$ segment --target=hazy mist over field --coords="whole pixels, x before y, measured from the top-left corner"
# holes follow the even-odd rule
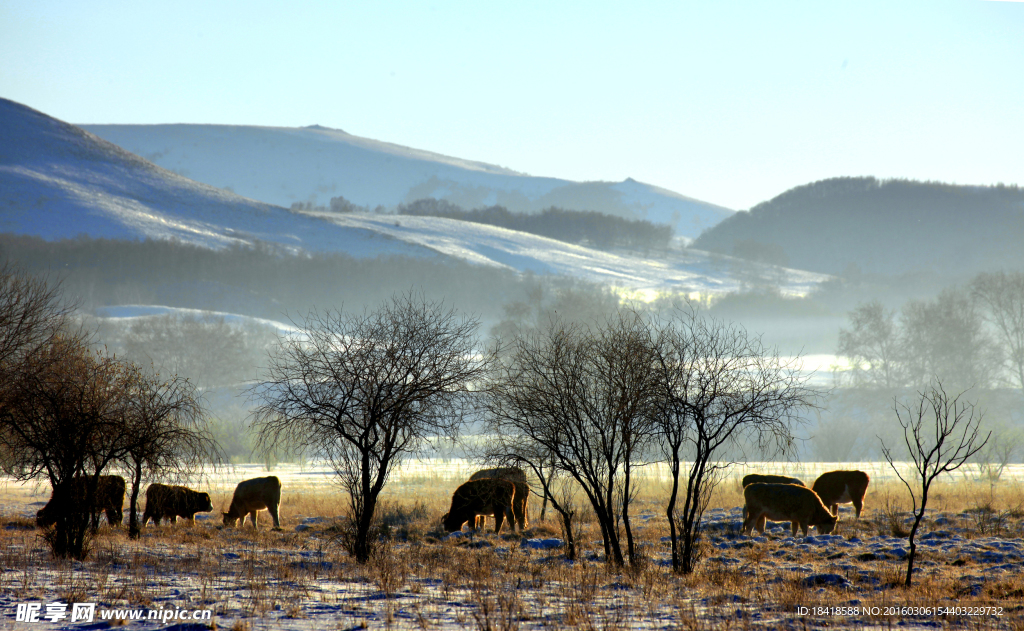
[[[96,2],[6,2],[0,12],[0,628],[255,629],[851,629],[870,628],[1019,630],[1024,606],[1024,81],[1024,1],[517,3],[451,2]]]

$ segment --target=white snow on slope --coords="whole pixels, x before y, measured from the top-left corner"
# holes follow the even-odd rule
[[[392,207],[426,197],[448,200],[467,209],[498,204],[519,212],[534,212],[553,206],[574,210],[593,210],[628,218],[672,225],[680,236],[693,238],[731,214],[732,210],[629,179],[622,182],[576,182],[546,177],[533,177],[495,166],[377,141],[318,126],[299,128],[179,124],[175,125],[85,125],[85,129],[177,173],[269,203],[289,207],[294,202],[313,201],[326,207],[331,197],[341,196],[358,205]]]
[[[522,272],[564,275],[641,291],[679,290],[713,295],[741,289],[735,273],[739,266],[729,258],[686,250],[648,255],[604,252],[492,226],[438,218],[366,214],[296,213],[188,180],[79,129],[18,104],[0,98],[0,231],[40,236],[52,240],[87,236],[121,239],[175,239],[211,249],[260,241],[281,246],[292,252],[340,252],[356,257],[395,255],[422,257],[445,256]],[[784,294],[805,294],[826,276],[788,269],[782,284]],[[642,190],[646,185],[626,182],[625,192]],[[299,130],[318,138],[319,131]]]
[[[397,240],[430,248],[446,255],[476,263],[541,274],[565,275],[599,283],[606,283],[630,290],[651,292],[669,290],[718,294],[739,290],[741,285],[732,272],[733,259],[692,250],[662,252],[649,255],[604,252],[539,236],[497,227],[442,218],[410,216],[387,216],[360,214],[303,213],[320,217],[343,226],[374,231]],[[804,295],[829,276],[798,270],[786,270],[782,291],[788,295]]]
[[[435,256],[433,252],[362,230],[344,229],[311,217],[297,215],[285,209],[249,199],[173,174],[89,133],[8,100],[0,99],[0,231],[38,236],[50,240],[74,238],[80,235],[116,239],[176,239],[204,247],[217,248],[260,241],[281,246],[290,251],[342,251],[356,257],[375,257],[380,255]]]

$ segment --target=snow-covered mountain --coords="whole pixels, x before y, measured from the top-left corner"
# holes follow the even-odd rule
[[[372,231],[334,228],[332,224],[196,182],[166,170],[88,132],[11,101],[0,99],[0,232],[40,236],[49,240],[72,238],[81,235],[118,239],[175,239],[213,248],[259,241],[277,244],[292,250],[344,251],[356,256],[375,256],[388,253],[425,256],[435,255],[427,249],[387,239]]]
[[[0,232],[38,236],[51,240],[84,236],[120,239],[174,239],[210,248],[258,242],[276,244],[292,252],[340,252],[356,257],[399,256],[452,258],[519,271],[570,276],[636,291],[682,290],[716,295],[741,288],[737,272],[750,276],[752,264],[693,250],[677,250],[649,255],[599,251],[517,231],[441,218],[386,215],[298,212],[252,200],[172,173],[88,132],[11,101],[0,99]],[[794,270],[765,272],[781,280],[781,290],[788,294],[805,294],[827,276]]]
[[[620,182],[574,182],[552,178],[528,176],[497,166],[474,162],[351,135],[339,130],[315,126],[300,128],[176,124],[172,125],[83,125],[87,130],[179,174],[265,202],[289,207],[295,202],[312,202],[326,207],[331,197],[341,196],[358,205],[372,208],[381,205],[389,208],[423,198],[443,199],[468,209],[499,204],[518,212],[535,212],[553,206],[574,210],[591,210],[628,218],[672,225],[677,235],[691,239],[732,214],[731,210],[630,179]]]

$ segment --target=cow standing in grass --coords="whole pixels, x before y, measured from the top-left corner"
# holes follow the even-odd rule
[[[792,536],[796,536],[798,526],[806,537],[810,526],[815,526],[820,534],[827,534],[833,531],[838,520],[836,516],[831,514],[814,491],[801,485],[786,484],[754,483],[744,488],[745,508],[746,516],[742,530],[744,534],[751,534],[755,526],[764,535],[766,520],[777,521],[791,521]]]
[[[119,476],[101,475],[98,479],[92,505],[88,511],[92,517],[92,528],[97,530],[101,511],[105,514],[110,525],[120,525],[123,520],[123,507],[126,485],[124,478]],[[57,522],[60,502],[55,501],[56,489],[47,504],[37,512],[36,522],[39,527],[44,528],[52,525]],[[75,501],[84,503],[88,493],[89,485],[92,481],[92,476],[75,476],[70,484],[70,492]]]
[[[208,512],[213,510],[210,494],[203,492],[198,492],[183,486],[172,486],[156,483],[149,486],[146,493],[146,506],[142,522],[143,527],[151,518],[155,525],[159,525],[162,518],[167,518],[172,523],[176,523],[179,516],[186,518],[193,524],[196,512]]]
[[[477,515],[493,515],[495,519],[495,534],[499,533],[506,518],[510,524],[514,524],[514,515],[513,506],[516,490],[514,483],[501,479],[489,478],[468,481],[457,488],[453,495],[450,510],[441,518],[445,531],[452,532],[460,530],[466,522],[475,522]]]
[[[758,483],[787,484],[794,484],[802,486],[806,486],[800,479],[785,476],[766,474],[748,474],[742,478],[742,487],[745,488],[751,484]],[[745,522],[747,516],[747,512],[746,505],[744,505],[742,515]]]
[[[812,487],[833,515],[838,515],[838,503],[853,503],[857,519],[862,514],[863,502],[870,479],[867,473],[857,470],[838,470],[824,473],[816,479]]]
[[[250,516],[254,529],[258,529],[257,522],[257,513],[261,510],[268,510],[273,521],[275,531],[280,529],[280,523],[278,510],[280,504],[282,483],[276,476],[270,476],[242,481],[237,485],[228,511],[223,513],[223,526],[235,526],[240,518],[244,524],[246,514]]]
[[[528,528],[528,502],[530,491],[525,472],[521,468],[515,467],[500,467],[498,468],[486,469],[478,471],[471,476],[469,480],[492,479],[502,479],[513,483],[515,487],[515,494],[512,505],[515,522],[521,532]],[[479,515],[475,527],[479,529],[485,526],[487,515]]]

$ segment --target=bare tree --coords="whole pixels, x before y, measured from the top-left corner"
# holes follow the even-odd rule
[[[0,414],[7,415],[10,411],[11,400],[16,397],[16,390],[20,377],[28,367],[24,363],[32,355],[50,344],[67,323],[70,307],[63,302],[59,285],[48,285],[45,281],[31,276],[9,263],[4,263],[0,270]],[[0,449],[0,464],[14,457]]]
[[[739,327],[704,317],[694,310],[683,310],[661,330],[659,344],[659,381],[663,389],[663,411],[659,420],[660,439],[671,469],[673,484],[666,511],[670,526],[674,570],[685,573],[693,572],[700,559],[701,518],[728,462],[721,460],[727,447],[745,441],[770,457],[784,452],[792,447],[792,426],[802,409],[815,406],[818,393],[804,386],[807,379],[800,371],[799,359],[787,360]],[[682,512],[676,512],[683,466],[689,461]]]
[[[849,315],[851,329],[840,328],[837,355],[846,358],[849,368],[848,373],[855,386],[891,389],[904,386],[907,379],[901,354],[901,331],[896,320],[896,310],[886,309],[878,300],[857,306]]]
[[[998,372],[1000,361],[996,347],[983,324],[981,310],[966,291],[955,288],[948,288],[932,301],[909,301],[901,310],[904,358],[911,386],[924,387],[933,376],[966,389],[975,386],[988,387]]]
[[[976,413],[975,404],[960,400],[963,393],[951,397],[945,391],[941,382],[936,380],[927,391],[919,392],[916,407],[894,400],[894,408],[900,424],[903,428],[906,447],[914,466],[911,476],[914,485],[900,472],[890,448],[882,441],[882,451],[885,458],[906,487],[911,497],[915,520],[909,536],[909,549],[905,586],[911,586],[916,549],[915,537],[925,513],[930,487],[939,475],[956,470],[985,446],[991,434],[979,442],[981,414]]]
[[[47,536],[55,556],[82,559],[88,554],[86,531],[93,513],[91,509],[100,474],[117,458],[123,447],[125,407],[126,373],[124,365],[113,358],[89,350],[84,338],[68,335],[56,338],[20,363],[21,368],[9,393],[0,420],[0,441],[10,458],[5,472],[20,480],[49,478],[59,510],[55,530]],[[91,476],[84,498],[74,492],[73,478],[84,475]]]
[[[270,327],[255,324],[241,325],[227,321],[222,317],[211,314],[178,316],[180,315],[151,316],[137,319],[125,335],[124,344],[125,356],[140,365],[154,364],[162,373],[186,376],[200,387],[206,387],[245,382],[255,377],[254,368],[277,336]]]
[[[997,273],[984,273],[977,276],[971,283],[971,295],[982,303],[984,316],[995,328],[1006,365],[1011,375],[1010,381],[1016,388],[1024,390],[1024,273],[1018,272],[1007,273],[1002,271]]]
[[[1000,480],[1008,465],[1018,458],[1024,443],[1024,429],[1010,425],[1004,422],[997,425],[988,432],[992,436],[985,445],[983,449],[979,450],[971,460],[977,464],[978,471],[982,479],[988,482],[991,490]]]
[[[608,563],[623,566],[619,514],[631,564],[638,561],[629,518],[629,505],[636,492],[634,473],[650,438],[657,409],[656,361],[649,328],[638,313],[623,312],[596,328],[553,321],[546,331],[521,334],[495,353],[495,369],[488,391],[488,408],[491,433],[503,435],[538,455],[551,458],[555,468],[574,479],[586,495],[599,521]]]
[[[368,561],[371,550],[369,536],[377,500],[394,466],[431,436],[456,436],[463,422],[469,385],[483,375],[484,365],[474,352],[474,337],[478,324],[475,319],[457,317],[454,311],[410,294],[392,299],[373,312],[358,315],[327,311],[310,313],[301,328],[303,336],[286,339],[271,357],[267,380],[249,391],[259,403],[252,425],[257,431],[258,446],[265,451],[287,444],[329,460],[350,497],[355,538],[351,551],[360,563]]]
[[[221,459],[220,450],[207,424],[205,412],[199,392],[187,379],[176,376],[165,380],[154,374],[146,374],[133,364],[129,367],[130,375],[122,452],[119,458],[131,475],[129,523],[129,536],[136,539],[140,533],[137,506],[143,476],[177,475],[183,477],[195,474],[207,463],[215,463]]]

